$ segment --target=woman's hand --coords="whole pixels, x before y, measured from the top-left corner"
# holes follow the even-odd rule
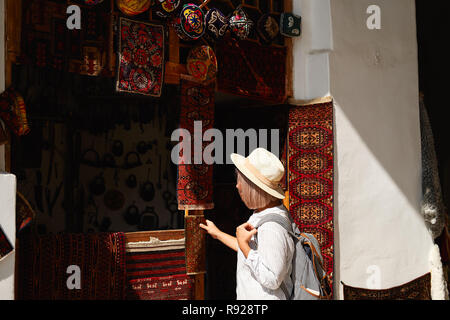
[[[246,259],[250,250],[249,243],[251,237],[257,233],[257,229],[247,222],[237,227],[236,232],[236,237],[239,247],[243,253]]]
[[[213,222],[209,220],[206,220],[206,225],[201,223],[198,225],[202,228],[207,231],[209,235],[215,239],[217,239],[221,231],[217,228]]]

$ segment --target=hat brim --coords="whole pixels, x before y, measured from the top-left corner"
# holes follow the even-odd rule
[[[230,156],[231,159],[234,164],[240,172],[256,185],[264,191],[273,196],[279,199],[284,199],[285,195],[283,189],[279,186],[275,189],[268,186],[259,180],[251,171],[246,168],[244,164],[245,158],[244,156],[234,153],[233,152]]]

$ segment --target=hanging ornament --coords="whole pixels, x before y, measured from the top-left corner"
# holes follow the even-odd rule
[[[254,24],[253,22],[248,16],[243,9],[242,6],[238,6],[232,14],[229,20],[229,23],[231,31],[241,40],[242,40],[246,39],[249,35],[252,29]]]
[[[156,0],[155,5],[155,9],[154,7],[155,12],[159,17],[166,18],[170,16],[175,14],[180,5],[181,1],[182,0]]]
[[[201,81],[205,81],[209,82],[215,79],[218,69],[216,56],[213,50],[210,46],[204,45],[197,47],[193,48],[189,53],[187,60],[187,69],[190,75],[197,79]]]
[[[274,17],[273,17],[269,14],[263,14],[257,23],[257,30],[259,35],[261,39],[265,44],[269,44],[276,38],[279,33],[279,27],[277,22]]]
[[[215,8],[211,8],[206,14],[205,18],[206,32],[210,35],[216,40],[218,40],[222,38],[227,30],[229,26],[228,20],[224,14],[219,10]]]
[[[175,29],[179,37],[184,40],[195,40],[200,38],[205,33],[204,16],[202,9],[198,6],[194,4],[185,4],[181,10],[179,17],[174,22],[176,26]]]
[[[117,0],[117,5],[120,11],[127,15],[132,16],[140,14],[148,10],[151,4],[151,0]]]
[[[280,33],[285,36],[290,37],[295,37],[300,36],[301,32],[301,16],[298,16],[291,13],[282,13],[280,19]]]

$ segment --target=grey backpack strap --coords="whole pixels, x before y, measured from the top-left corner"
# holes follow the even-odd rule
[[[258,228],[263,224],[267,222],[274,222],[278,224],[284,228],[291,236],[296,237],[292,229],[292,225],[290,221],[285,218],[284,218],[278,214],[272,213],[274,214],[268,214],[262,217],[254,227],[254,228]],[[291,296],[289,293],[285,283],[283,281],[280,286],[286,298],[286,300],[289,300]],[[257,239],[257,237],[254,238]]]
[[[267,222],[274,222],[278,224],[284,228],[290,235],[295,236],[293,232],[291,222],[285,218],[284,218],[278,214],[272,213],[264,216],[253,226],[257,229],[263,224]]]

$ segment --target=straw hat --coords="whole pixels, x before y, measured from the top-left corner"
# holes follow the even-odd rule
[[[263,148],[254,149],[247,158],[233,152],[230,156],[232,161],[241,173],[245,175],[246,177],[263,190],[273,196],[279,199],[284,199],[285,197],[283,190],[279,184],[285,172],[283,165],[279,159],[272,153]]]

